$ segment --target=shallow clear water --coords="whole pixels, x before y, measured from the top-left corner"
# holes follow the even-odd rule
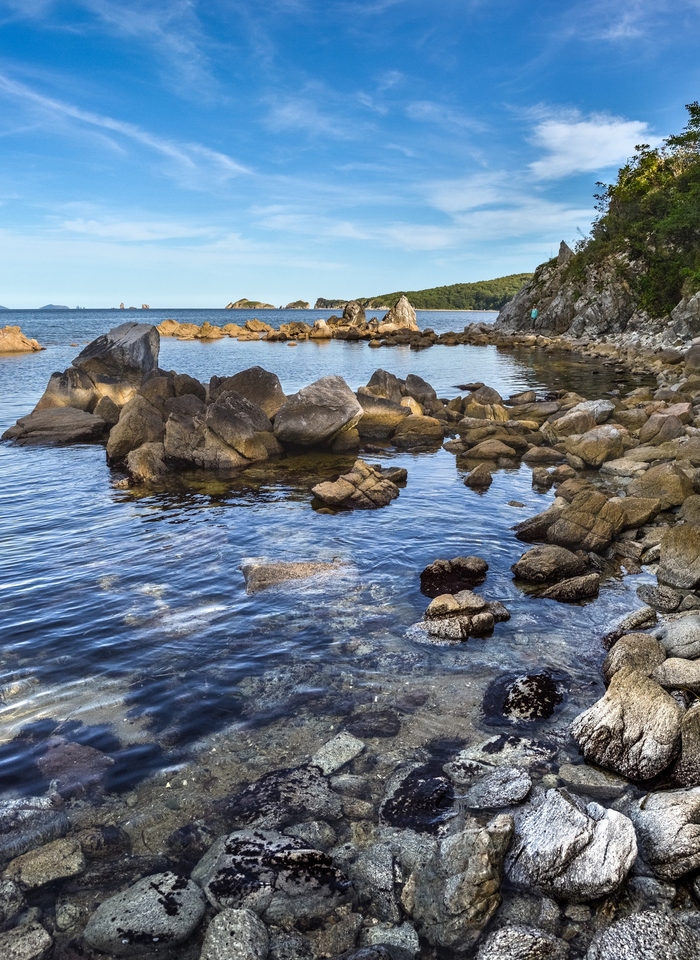
[[[469,490],[454,456],[443,450],[430,454],[385,453],[366,458],[407,467],[409,479],[398,500],[380,511],[325,515],[311,510],[310,486],[321,476],[338,475],[354,458],[320,457],[261,466],[230,482],[202,480],[166,495],[120,490],[99,446],[20,448],[0,445],[0,686],[6,689],[0,709],[0,788],[9,794],[45,789],[31,764],[33,738],[12,740],[31,723],[41,737],[57,727],[124,758],[111,783],[116,788],[131,786],[141,775],[176,766],[224,739],[231,763],[256,762],[259,770],[302,759],[330,737],[347,716],[360,709],[391,707],[401,716],[401,733],[388,743],[397,754],[443,739],[467,742],[513,728],[481,711],[484,692],[494,679],[506,673],[556,670],[566,689],[564,704],[551,719],[531,729],[568,751],[567,722],[599,692],[600,635],[634,606],[639,577],[607,580],[597,602],[580,608],[526,598],[513,584],[509,568],[525,549],[512,535],[511,525],[545,507],[552,498],[532,491],[530,470],[499,471],[486,495]],[[162,340],[161,367],[187,372],[203,380],[259,364],[278,374],[288,394],[323,375],[340,373],[355,390],[380,366],[401,376],[413,371],[432,383],[440,396],[457,396],[456,384],[484,380],[505,395],[531,386],[543,391],[564,383],[595,397],[616,384],[610,369],[571,362],[560,364],[534,350],[517,356],[490,348],[438,347],[417,353],[405,348],[376,350],[343,342],[283,344]],[[419,571],[436,558],[477,553],[491,564],[480,594],[507,604],[513,619],[497,626],[493,637],[447,648],[418,644],[409,630],[422,616],[429,601],[419,591]],[[81,311],[62,314],[3,314],[49,347],[44,353],[0,358],[0,432],[34,406],[52,371],[66,368],[80,345],[124,319],[147,319],[141,314]],[[247,595],[240,565],[251,557],[272,560],[341,560],[347,565],[335,576]],[[456,330],[479,316],[448,314]],[[233,312],[209,311],[206,318],[221,322]],[[419,694],[420,706],[406,707],[406,694]]]

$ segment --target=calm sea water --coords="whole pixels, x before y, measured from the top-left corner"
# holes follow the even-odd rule
[[[398,500],[382,511],[332,515],[313,512],[309,490],[318,477],[339,474],[353,459],[321,457],[264,465],[231,482],[205,481],[159,494],[118,490],[101,446],[19,448],[3,443],[0,448],[0,729],[0,793],[32,792],[43,788],[30,761],[36,739],[58,729],[126,758],[112,786],[122,789],[152,771],[170,770],[225,738],[231,764],[255,754],[261,766],[300,759],[333,735],[343,717],[368,704],[396,708],[404,694],[420,690],[425,706],[407,712],[392,747],[399,754],[445,738],[465,742],[511,728],[482,711],[483,693],[496,678],[515,672],[556,671],[568,689],[563,707],[540,731],[568,750],[567,722],[599,692],[600,635],[633,606],[638,577],[608,579],[596,604],[570,607],[524,597],[513,584],[509,567],[525,550],[510,531],[512,524],[546,507],[552,495],[533,492],[529,468],[499,472],[486,495],[469,490],[454,455],[390,453],[367,458],[407,467],[409,479]],[[206,379],[259,364],[278,374],[288,394],[323,375],[340,373],[355,390],[380,366],[398,375],[418,373],[434,385],[440,396],[456,396],[456,384],[480,379],[506,394],[522,389],[571,385],[590,398],[615,387],[616,376],[607,368],[554,360],[535,351],[513,356],[488,348],[379,349],[343,342],[288,344],[163,341],[160,365]],[[48,347],[40,354],[0,358],[0,431],[34,407],[52,371],[65,369],[83,344],[124,319],[238,321],[254,314],[241,311],[155,311],[124,314],[109,311],[50,313],[4,312],[3,322],[17,324]],[[505,602],[513,616],[489,638],[447,648],[419,644],[410,631],[429,603],[419,592],[419,572],[435,558],[479,554],[491,564],[482,595]],[[247,596],[240,566],[251,558],[274,560],[342,560],[347,565],[337,576]],[[495,314],[419,313],[419,324],[446,331]],[[261,315],[275,323],[329,312],[281,311]]]

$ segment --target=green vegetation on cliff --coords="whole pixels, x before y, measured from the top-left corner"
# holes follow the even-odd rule
[[[532,273],[521,273],[494,279],[469,283],[461,283],[415,291],[400,291],[367,298],[357,298],[366,307],[394,306],[401,296],[405,295],[415,309],[498,310],[513,297],[524,284],[532,277]]]
[[[686,106],[690,119],[682,133],[668,138],[657,149],[644,144],[637,147],[635,154],[619,172],[615,184],[599,184],[605,190],[597,196],[599,216],[592,228],[590,238],[581,244],[569,267],[570,276],[582,275],[586,267],[616,256],[641,308],[654,317],[663,317],[682,299],[700,290],[700,105],[697,101]]]

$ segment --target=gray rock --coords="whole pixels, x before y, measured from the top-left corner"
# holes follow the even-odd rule
[[[659,639],[668,657],[675,657],[687,659],[695,659],[700,658],[700,615],[687,615],[679,619],[663,625],[654,631],[654,635]]]
[[[321,747],[311,758],[311,764],[319,768],[325,776],[333,774],[363,752],[365,745],[362,741],[347,732],[342,732]]]
[[[308,847],[311,847],[328,852],[337,842],[337,837],[336,833],[331,826],[324,821],[320,820],[315,820],[293,825],[285,828],[284,833],[290,836],[296,837],[304,841]]]
[[[596,934],[586,955],[586,960],[696,960],[700,947],[700,936],[684,923],[670,916],[650,911],[645,912],[617,920],[604,930]]]
[[[667,659],[653,671],[650,677],[666,689],[687,690],[697,694],[700,690],[700,661],[672,657]]]
[[[209,393],[211,402],[216,401],[220,394],[226,391],[234,391],[262,410],[266,416],[272,420],[286,401],[286,397],[284,393],[279,379],[276,374],[269,372],[259,366],[255,366],[223,379],[214,377],[210,383]]]
[[[437,395],[433,387],[421,377],[413,374],[409,374],[406,379],[402,391],[405,396],[411,397],[419,403],[423,405],[436,399]]]
[[[624,667],[613,676],[605,696],[573,721],[571,731],[586,759],[635,780],[646,780],[661,772],[672,762],[679,750],[682,710],[675,700],[654,681],[629,667]]]
[[[440,841],[429,860],[412,871],[404,887],[402,898],[403,909],[419,924],[423,936],[431,945],[449,948],[456,955],[463,955],[470,951],[483,929],[499,907],[501,899],[498,892],[501,880],[503,859],[512,835],[513,821],[509,815],[499,815],[484,828],[472,822],[462,831]]]
[[[621,668],[628,667],[649,677],[666,658],[666,654],[660,643],[654,636],[644,633],[631,633],[622,636],[611,649],[604,662],[602,670],[606,683],[610,682],[612,678]]]
[[[57,372],[52,374],[42,396],[34,409],[34,412],[59,407],[71,407],[88,412],[94,412],[98,397],[95,385],[88,375],[83,371],[72,367],[62,372]]]
[[[366,315],[364,307],[357,300],[351,300],[345,305],[342,317],[343,323],[353,326],[363,326],[366,322]]]
[[[152,955],[155,951],[164,950],[187,939],[201,921],[205,910],[205,899],[199,887],[193,882],[170,872],[147,876],[127,889],[103,902],[91,917],[85,930],[85,940],[91,947],[116,956]]]
[[[162,415],[145,397],[138,395],[126,403],[122,409],[118,423],[111,429],[107,445],[108,462],[118,462],[126,458],[129,452],[135,450],[144,444],[162,442],[165,432],[165,425]]]
[[[264,563],[252,562],[243,564],[241,568],[246,584],[247,593],[251,594],[282,583],[322,576],[330,576],[339,571],[343,565],[338,562],[298,561],[296,562],[280,562]]]
[[[478,950],[476,960],[567,960],[569,944],[541,930],[523,925],[506,926],[490,934]]]
[[[595,803],[584,804],[564,790],[550,790],[536,798],[516,816],[515,838],[506,860],[506,872],[512,884],[527,890],[534,888],[571,902],[586,902],[611,893],[622,884],[638,855],[634,827],[628,818],[612,810],[606,810]]]
[[[69,831],[70,824],[64,811],[50,797],[27,797],[25,798],[0,802],[0,858],[5,859],[16,857],[36,847],[63,836]]]
[[[6,930],[14,926],[17,919],[24,909],[26,905],[22,891],[16,883],[10,879],[0,879],[0,931]]]
[[[415,311],[405,295],[402,295],[397,302],[388,312],[382,320],[382,324],[394,324],[401,329],[419,330]]]
[[[398,923],[401,915],[394,891],[394,857],[388,844],[376,843],[360,852],[355,862],[349,869],[349,875],[362,901],[368,901],[370,910],[377,919],[392,923]]]
[[[550,583],[578,576],[584,572],[587,566],[587,559],[583,555],[574,553],[565,548],[553,545],[546,545],[533,548],[526,552],[511,568],[516,578],[531,583]]]
[[[547,745],[528,738],[512,734],[501,734],[459,752],[454,760],[444,765],[445,772],[457,783],[469,783],[478,773],[483,773],[484,765],[493,766],[515,766],[528,768],[540,765],[550,760],[556,751]],[[476,763],[479,769],[473,768]]]
[[[513,805],[519,803],[526,798],[532,786],[532,780],[525,770],[515,767],[500,767],[485,775],[469,788],[462,799],[466,807],[474,809],[494,809]]]
[[[420,941],[417,933],[410,923],[406,922],[398,926],[386,923],[380,923],[364,929],[361,935],[361,941],[365,947],[378,947],[385,946],[390,957],[396,960],[411,960],[420,956]]]
[[[53,945],[53,940],[42,925],[37,922],[31,922],[19,928],[0,934],[0,956],[5,960],[43,960]]]
[[[349,429],[358,423],[362,415],[362,409],[355,395],[340,376],[327,376],[304,388],[286,401],[274,418],[274,434],[281,443],[297,446],[308,447],[329,444],[340,431]]]
[[[700,867],[700,787],[684,790],[675,790],[648,794],[641,800],[631,806],[629,814],[636,828],[641,854],[657,875],[666,880],[674,880]]]
[[[598,596],[601,577],[597,574],[593,573],[564,580],[550,586],[538,593],[539,598],[552,600],[567,603],[575,603]]]
[[[1,440],[12,440],[19,445],[92,443],[102,441],[109,427],[100,417],[72,407],[56,407],[35,412],[19,419],[16,424],[4,431]]]
[[[683,599],[683,595],[677,591],[667,586],[648,584],[643,584],[637,590],[637,596],[646,604],[661,612],[669,613],[675,611],[680,605]]]
[[[402,389],[406,382],[380,368],[375,371],[369,381],[365,389],[369,393],[375,396],[400,404],[403,395]]]
[[[604,800],[613,800],[619,798],[626,790],[628,783],[625,779],[586,764],[562,764],[558,771],[558,777],[568,789],[572,792],[590,797],[597,801]]]
[[[700,785],[700,702],[696,701],[688,709],[683,717],[681,728],[681,753],[671,773],[671,777],[675,785],[688,787]]]
[[[570,412],[577,412],[582,411],[590,414],[597,424],[601,424],[608,420],[615,409],[615,405],[612,401],[603,399],[589,400],[577,404]]]
[[[192,876],[202,887],[208,899],[217,910],[228,908],[248,908],[270,923],[285,924],[299,918],[317,918],[327,916],[340,904],[349,886],[349,881],[334,867],[329,855],[310,847],[302,840],[272,831],[256,830],[243,830],[234,832],[215,844],[193,871]]]
[[[267,460],[271,437],[261,436],[272,432],[272,424],[263,411],[241,395],[229,390],[219,393],[216,401],[207,408],[205,419],[206,426],[225,443],[234,449],[248,460]]]
[[[679,589],[693,589],[700,585],[700,535],[696,526],[689,524],[677,524],[665,532],[660,544],[660,554],[657,575],[659,582]]]
[[[302,766],[274,771],[261,777],[239,794],[220,802],[224,813],[228,820],[234,824],[274,830],[299,822],[306,822],[312,819],[338,820],[342,813],[340,797],[331,791],[328,782],[319,769],[313,766]]]
[[[210,922],[205,935],[200,960],[266,960],[269,948],[269,939],[266,927],[255,913],[246,909],[225,909],[215,916]]]
[[[32,890],[59,879],[77,876],[85,869],[86,863],[80,844],[75,840],[64,838],[52,842],[23,854],[11,861],[5,872],[6,878],[13,880],[24,890]]]
[[[136,382],[140,383],[145,374],[157,369],[160,343],[159,333],[154,326],[132,322],[128,322],[118,326],[91,342],[73,361],[73,366],[87,373],[93,381],[109,378]]]
[[[147,442],[127,454],[126,461],[127,470],[132,480],[137,483],[157,483],[167,474],[167,466],[165,460],[165,449],[162,442]]]
[[[357,394],[357,398],[363,410],[362,417],[358,424],[359,435],[363,439],[373,440],[390,438],[401,421],[411,415],[411,411],[406,407],[392,401],[378,397],[360,388]]]

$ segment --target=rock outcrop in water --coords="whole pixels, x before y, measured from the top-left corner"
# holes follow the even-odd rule
[[[44,349],[37,340],[26,337],[22,332],[19,326],[6,326],[0,329],[0,354],[7,353],[23,353],[40,351]]]

